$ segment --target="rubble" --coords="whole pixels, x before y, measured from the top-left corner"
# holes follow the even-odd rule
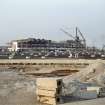
[[[79,72],[76,73],[69,76],[67,76],[63,79],[64,85],[64,90],[63,88],[64,95],[75,96],[75,97],[77,96],[83,98],[90,98],[88,97],[90,94],[91,98],[95,98],[96,97],[95,93],[96,95],[96,92],[92,92],[95,94],[92,95],[90,91],[88,93],[87,89],[86,91],[87,87],[93,87],[95,88],[99,86],[101,87],[105,87],[105,64],[100,62],[95,62],[97,63],[90,64],[87,68],[83,69]],[[80,93],[83,95],[82,97],[80,94]]]
[[[100,62],[96,62],[96,63],[91,64],[86,68],[82,69],[81,71],[71,75],[64,78],[64,82],[66,83],[70,83],[68,82],[72,80],[77,80],[81,82],[88,82],[93,83],[99,85],[105,86],[105,64]]]

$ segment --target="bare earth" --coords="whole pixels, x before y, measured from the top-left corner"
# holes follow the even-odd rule
[[[105,98],[99,98],[97,99],[87,100],[83,101],[71,102],[63,104],[60,105],[105,105]]]
[[[36,105],[36,101],[35,98],[36,100],[35,96],[36,98],[35,93],[35,80],[31,79],[29,79],[21,75],[19,75],[15,72],[11,72],[13,71],[9,72],[0,72],[0,105]]]
[[[15,71],[10,70],[8,71],[4,70],[4,68],[0,68],[0,105],[38,105],[36,99],[36,95],[35,91],[36,87],[35,82],[35,76],[34,79],[32,75],[32,77],[27,77],[24,75],[19,75],[17,71],[13,70]],[[97,99],[90,100],[80,101],[73,101],[63,104],[60,105],[105,105],[105,98],[99,98]],[[68,77],[67,79],[69,80]]]
[[[28,79],[25,77],[21,75],[19,75],[15,72],[0,72],[0,105],[38,105],[36,101],[35,88],[35,79]],[[62,104],[63,105],[105,105],[105,98],[100,98],[98,99],[91,100],[81,101],[72,101],[68,103]]]

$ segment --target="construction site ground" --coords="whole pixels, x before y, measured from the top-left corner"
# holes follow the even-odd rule
[[[60,105],[105,105],[105,98],[99,98],[97,99],[88,100],[80,101],[76,101],[70,102],[63,104]]]
[[[43,77],[45,74],[45,72],[48,73],[46,76],[49,76],[49,72],[50,74],[52,71],[57,71],[56,70],[57,68],[58,72],[60,69],[64,69],[66,67],[64,66],[63,68],[58,65],[54,65],[50,67],[49,66],[49,65],[42,66],[38,66],[36,65],[34,69],[34,67],[30,68],[32,66],[20,67],[18,65],[16,69],[16,67],[8,66],[10,67],[5,66],[1,66],[0,69],[0,105],[38,105],[37,101],[36,100],[36,95],[35,91],[36,87],[36,80],[37,76],[39,76]],[[90,105],[105,105],[105,98],[100,98],[98,99],[89,100],[81,101],[73,101],[73,100],[61,105]],[[77,65],[79,66],[72,65],[72,70],[79,70],[88,65],[83,66]],[[44,75],[37,75],[37,73],[41,73]],[[67,73],[66,71],[66,75],[72,74],[70,73],[72,72]],[[70,70],[70,64],[66,69],[69,68]],[[54,73],[53,75],[53,76],[57,76],[58,75],[54,75],[55,73],[55,72]],[[74,61],[73,61],[73,62],[77,63]],[[48,71],[49,69],[50,71],[50,72]],[[65,70],[64,73],[65,75]],[[63,61],[64,63],[64,60]]]
[[[27,79],[26,77],[22,76],[18,76],[16,72],[3,72],[1,73],[0,74],[0,105],[38,105],[37,100],[36,102],[35,87],[35,79],[31,78],[32,79]],[[105,98],[101,98],[97,99],[88,100],[82,101],[84,100],[80,101],[76,101],[78,100],[74,101],[72,100],[64,104],[60,104],[63,105],[105,105]]]

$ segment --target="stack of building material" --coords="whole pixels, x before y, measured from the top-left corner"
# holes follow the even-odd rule
[[[36,90],[37,98],[38,102],[45,104],[56,105],[57,103],[61,103],[62,99],[61,96],[62,98],[62,79],[56,78],[37,78],[36,83],[37,87]]]
[[[71,87],[72,96],[75,98],[84,99],[93,99],[97,98],[97,94],[96,90],[87,90],[88,85],[91,85],[87,83],[82,83],[77,81],[73,81],[75,82],[71,84],[73,86],[68,85]],[[69,90],[70,90],[70,89],[69,88]]]
[[[87,91],[96,91],[97,93],[97,97],[105,97],[105,87],[95,86],[90,86],[92,87],[87,87]]]
[[[97,92],[94,90],[90,91],[85,90],[81,91],[78,91],[73,94],[74,97],[81,99],[96,99],[97,97]]]

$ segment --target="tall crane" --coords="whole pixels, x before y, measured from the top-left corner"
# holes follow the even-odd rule
[[[76,38],[73,36],[68,32],[61,28],[60,30],[70,37],[74,39]]]
[[[76,27],[76,35],[77,37],[79,32],[79,36],[80,35],[82,39],[81,42],[83,42],[84,47],[86,48],[86,40],[78,27]]]
[[[60,30],[70,37],[74,39],[76,43],[76,50],[78,48],[78,44],[82,44],[85,49],[86,47],[86,41],[83,35],[79,29],[80,28],[76,27],[76,35],[74,36],[68,32],[63,29],[60,29]],[[81,36],[81,40],[80,38]]]

